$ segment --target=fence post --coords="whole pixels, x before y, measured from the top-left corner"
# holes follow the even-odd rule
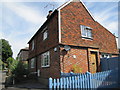
[[[49,89],[52,89],[53,84],[52,83],[52,78],[50,76],[49,81]]]
[[[89,84],[89,89],[90,89],[94,88],[92,86],[92,82],[91,73],[90,72],[86,72],[87,76],[88,74]]]

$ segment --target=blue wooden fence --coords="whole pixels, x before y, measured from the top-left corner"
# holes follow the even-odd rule
[[[110,58],[101,58],[100,62],[101,60],[101,70],[103,71],[110,70],[118,68],[118,64],[120,63],[119,57],[114,57]]]
[[[93,74],[92,74],[88,72],[85,74],[73,74],[73,75],[70,73],[65,74],[63,75],[62,73],[62,77],[58,79],[55,79],[49,78],[49,86],[50,90],[52,88],[56,89],[57,88],[117,88],[118,84],[118,70],[111,70],[107,71],[101,72]]]

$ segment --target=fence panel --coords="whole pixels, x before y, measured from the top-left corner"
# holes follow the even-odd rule
[[[72,74],[74,76],[71,76],[71,74],[61,74],[64,75],[64,76],[59,79],[55,79],[49,78],[49,88],[55,88],[53,89],[60,88],[82,88],[80,89],[85,88],[89,88],[87,89],[92,88],[117,88],[118,84],[118,71],[116,68],[115,70],[111,70],[97,73],[93,74],[92,74],[88,72],[85,74]]]
[[[101,60],[101,65],[102,71],[111,70],[119,68],[118,67],[119,62],[120,64],[119,59],[119,57],[114,57],[110,58],[101,58],[100,62]]]

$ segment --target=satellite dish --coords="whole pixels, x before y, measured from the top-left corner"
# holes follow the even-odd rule
[[[72,48],[70,46],[66,45],[65,44],[64,48],[67,52],[68,51]]]

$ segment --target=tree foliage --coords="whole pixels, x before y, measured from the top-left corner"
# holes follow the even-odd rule
[[[3,62],[6,62],[7,58],[12,57],[13,53],[10,45],[8,41],[4,39],[0,39],[0,45],[3,47],[0,47],[0,52],[2,52],[2,57],[0,57],[0,60],[1,58]]]
[[[16,60],[12,58],[8,58],[7,60],[8,66],[8,73],[7,74],[9,78],[6,80],[6,84],[12,84],[13,78],[15,81],[15,83],[26,80],[27,79],[29,79],[27,77],[29,73],[29,71],[27,67],[25,66],[28,66],[24,63],[20,61]],[[26,77],[23,76],[26,75]]]
[[[17,65],[12,71],[12,75],[14,76],[15,80],[19,82],[19,81],[24,80],[24,75],[28,75],[29,74],[29,70],[25,67],[28,66],[24,63],[20,61],[18,61]]]
[[[0,60],[0,70],[2,70],[2,67],[3,63],[1,59]]]
[[[14,66],[16,62],[14,59],[15,58],[9,57],[6,61],[8,69],[11,69],[13,66],[14,68]]]

